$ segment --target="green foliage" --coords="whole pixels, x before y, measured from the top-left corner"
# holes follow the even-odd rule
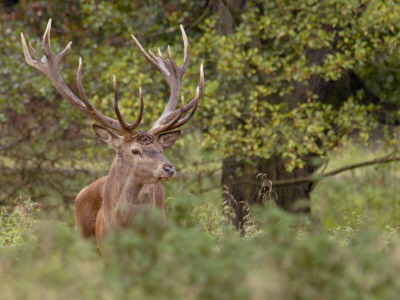
[[[26,238],[32,235],[32,230],[33,226],[38,222],[34,214],[38,209],[38,204],[32,202],[28,199],[18,199],[13,207],[8,207],[4,206],[0,207],[0,247],[11,246],[17,246],[22,242],[24,234]]]
[[[216,16],[207,20],[201,27],[204,31],[201,42],[205,47],[209,73],[207,84],[206,100],[213,104],[208,107],[206,144],[227,156],[272,158],[276,156],[286,160],[288,172],[297,167],[303,167],[305,154],[310,154],[326,159],[331,150],[346,141],[350,133],[357,129],[364,140],[368,139],[368,133],[375,125],[380,103],[365,107],[366,99],[363,86],[355,87],[355,93],[351,96],[343,89],[333,92],[329,98],[322,96],[318,86],[322,83],[324,91],[338,90],[349,72],[355,72],[370,84],[380,76],[385,85],[373,85],[375,94],[384,102],[397,103],[397,88],[393,85],[396,69],[376,69],[385,61],[396,61],[398,50],[400,5],[394,1],[327,1],[274,1],[248,2],[245,12],[235,16],[236,28],[224,35],[220,35],[223,26]],[[385,76],[390,76],[391,81],[385,81]],[[374,69],[380,74],[372,74]]]
[[[131,228],[111,233],[104,242],[105,256],[101,257],[96,251],[93,241],[83,241],[72,228],[60,223],[40,221],[34,230],[34,238],[26,238],[22,244],[0,249],[0,295],[2,299],[57,299],[74,298],[97,299],[124,299],[128,298],[155,299],[261,299],[269,298],[290,299],[390,299],[400,291],[397,277],[400,267],[398,255],[400,244],[396,235],[383,239],[391,245],[382,249],[382,235],[370,230],[363,229],[352,236],[350,244],[340,244],[325,230],[317,225],[275,209],[253,211],[259,225],[259,234],[246,239],[240,238],[232,228],[221,224],[219,229],[223,236],[210,235],[201,225],[210,215],[192,214],[193,205],[187,200],[186,204],[180,203],[181,210],[175,210],[166,225],[161,225],[158,212],[146,211],[139,214]]]
[[[390,236],[396,233],[400,225],[398,216],[400,212],[400,203],[397,196],[400,192],[398,183],[399,179],[399,165],[397,162],[391,164],[368,167],[350,172],[341,174],[331,178],[327,178],[316,187],[312,195],[312,208],[314,217],[322,222],[325,226],[331,230],[334,238],[346,244],[351,242],[354,235],[365,229],[379,230],[385,235]],[[341,159],[335,159],[329,168],[336,168],[343,164],[348,164],[348,162],[357,162],[378,155],[383,155],[382,150],[378,151],[377,148],[373,151],[357,147],[349,147]]]

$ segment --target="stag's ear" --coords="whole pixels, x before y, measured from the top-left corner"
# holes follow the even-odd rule
[[[104,144],[114,149],[117,149],[122,143],[123,139],[122,137],[117,135],[111,131],[101,126],[94,124],[93,123],[92,127],[94,131],[101,141]]]
[[[158,144],[164,149],[162,150],[166,150],[173,146],[173,145],[175,142],[179,137],[181,133],[180,129],[175,131],[169,132],[158,135],[157,140],[158,140]]]

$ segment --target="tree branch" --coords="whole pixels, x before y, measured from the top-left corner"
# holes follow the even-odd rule
[[[394,72],[399,73],[400,71],[400,69],[388,67],[381,65],[379,65],[379,64],[372,61],[367,61],[367,63],[373,66],[386,71]]]
[[[319,173],[311,176],[294,178],[290,179],[276,180],[272,181],[272,186],[276,187],[277,186],[284,186],[296,184],[309,183],[314,183],[318,182],[323,179],[329,177],[334,176],[340,173],[351,170],[372,165],[389,163],[395,161],[400,161],[400,157],[393,157],[389,154],[388,156],[359,163],[357,163],[342,167],[324,174]],[[242,180],[239,182],[252,184],[258,186],[262,184],[262,183],[252,180]]]

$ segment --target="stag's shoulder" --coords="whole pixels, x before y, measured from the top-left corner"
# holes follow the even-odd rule
[[[102,193],[103,194],[106,181],[107,181],[108,175],[106,175],[96,180],[89,185],[82,189],[77,196],[75,200],[77,202],[81,200],[79,199],[90,198],[101,198]]]

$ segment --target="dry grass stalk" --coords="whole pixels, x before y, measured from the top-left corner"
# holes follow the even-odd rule
[[[258,202],[259,202],[266,206],[270,204],[271,204],[276,207],[276,202],[278,201],[278,197],[276,193],[273,190],[272,186],[273,186],[272,182],[268,177],[267,173],[259,173],[256,178],[261,180],[261,186],[258,192],[257,198]]]

